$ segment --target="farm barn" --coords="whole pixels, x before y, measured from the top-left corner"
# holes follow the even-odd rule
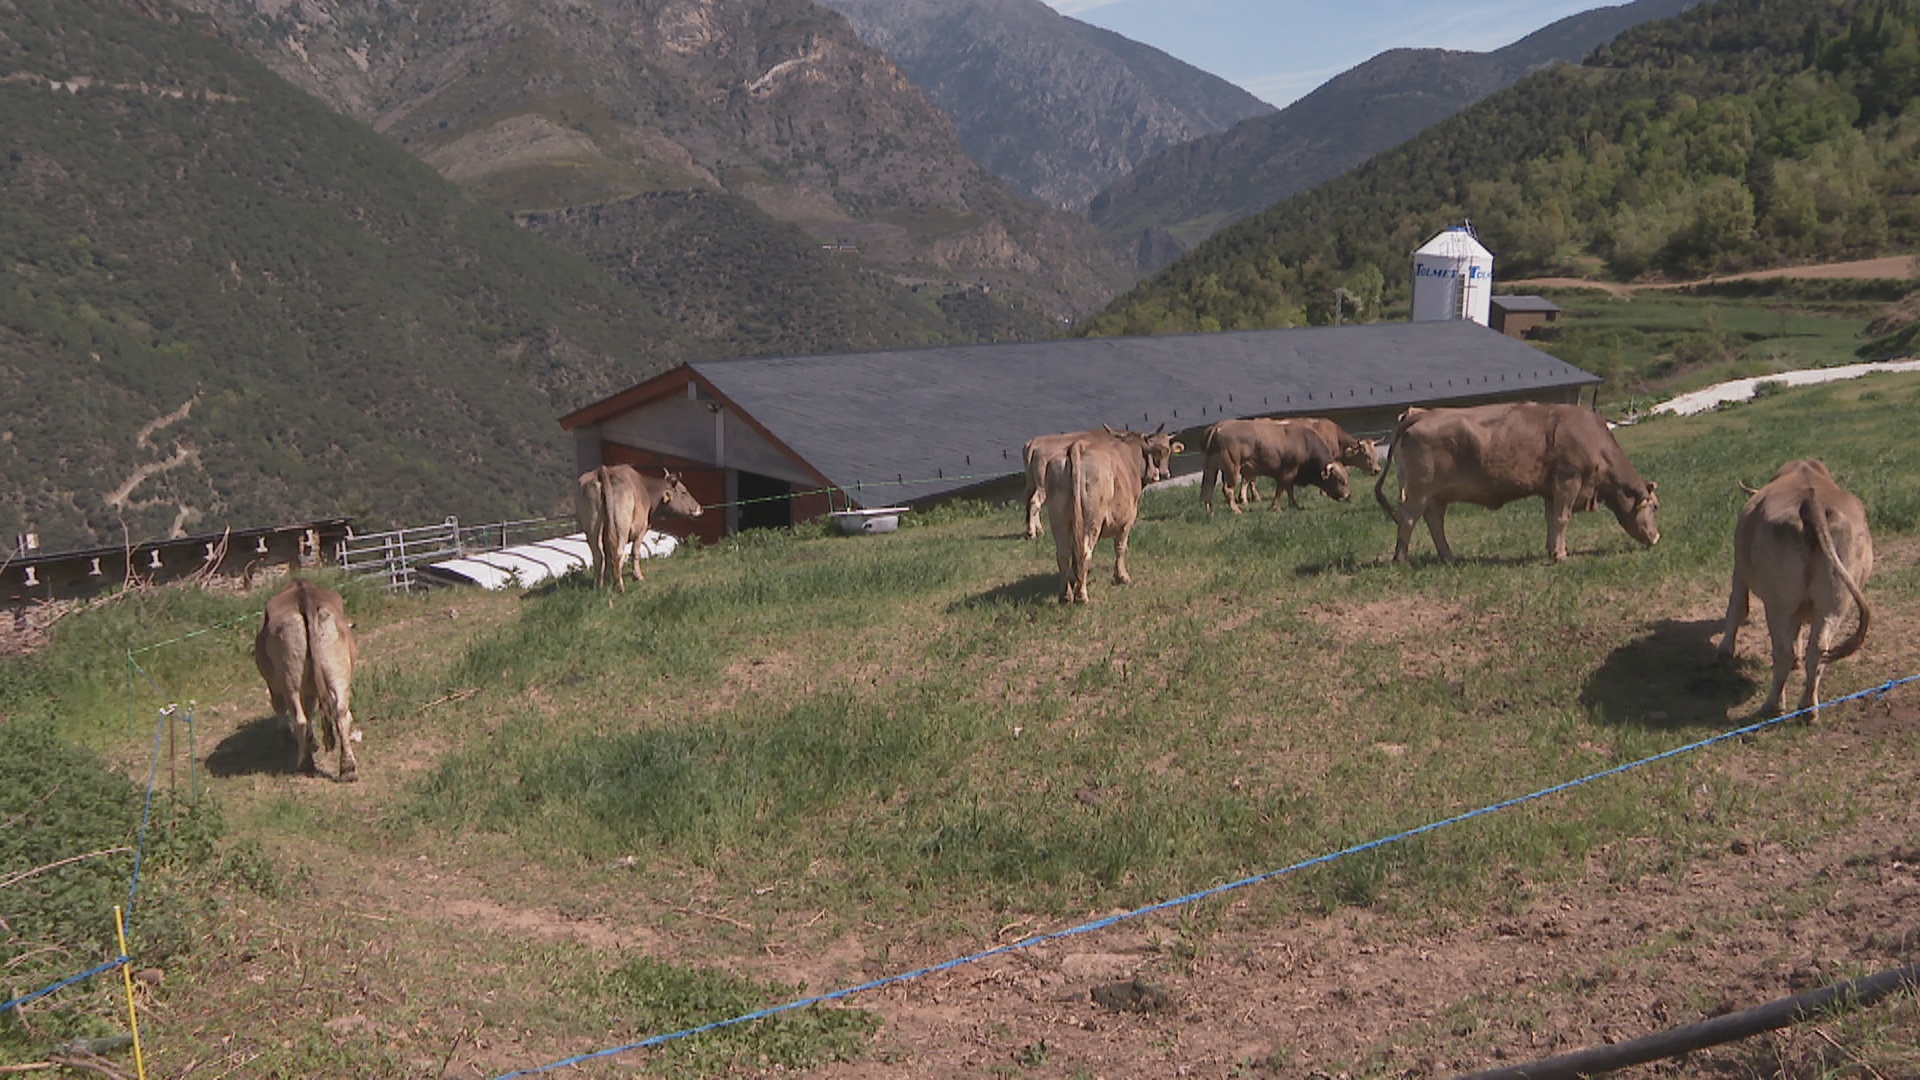
[[[703,504],[727,507],[690,524],[707,540],[744,528],[791,525],[840,509],[926,504],[958,496],[1011,497],[1018,491],[1022,445],[1033,435],[1109,425],[1196,433],[1219,419],[1260,416],[1327,415],[1355,433],[1390,431],[1395,416],[1408,405],[1463,405],[1505,400],[1574,401],[1599,378],[1477,323],[1459,320],[1146,337],[1096,338],[811,356],[691,362],[560,418],[576,440],[576,460],[581,472],[603,463],[679,469]],[[1176,473],[1199,469],[1197,453],[1176,461]]]

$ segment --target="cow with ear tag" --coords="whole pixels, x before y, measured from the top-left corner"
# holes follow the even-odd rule
[[[1027,510],[1026,536],[1030,539],[1039,537],[1041,530],[1041,514],[1046,502],[1045,474],[1049,464],[1059,459],[1072,442],[1085,438],[1103,436],[1123,442],[1141,454],[1144,462],[1143,483],[1154,483],[1171,477],[1170,464],[1172,456],[1185,450],[1184,445],[1166,433],[1164,421],[1153,433],[1143,433],[1125,429],[1114,429],[1107,425],[1097,430],[1037,436],[1027,441],[1023,448],[1025,475],[1024,499]]]
[[[622,593],[625,589],[625,562],[633,546],[643,538],[656,511],[692,518],[701,516],[705,510],[686,487],[681,476],[670,470],[660,477],[647,476],[628,465],[602,466],[578,477],[575,504],[576,518],[587,538],[596,585],[605,585],[610,578]],[[633,552],[633,576],[636,581],[644,580],[640,554]]]
[[[1447,507],[1458,501],[1495,509],[1522,498],[1542,497],[1545,503],[1548,557],[1556,562],[1568,558],[1564,534],[1574,512],[1607,506],[1630,537],[1650,547],[1660,539],[1655,515],[1659,505],[1655,483],[1641,478],[1599,414],[1575,405],[1516,402],[1458,408],[1417,408],[1404,411],[1392,437],[1385,468],[1376,482],[1376,501],[1399,528],[1393,559],[1405,563],[1414,527],[1424,518],[1440,559],[1454,558],[1444,528]],[[1382,489],[1396,459],[1400,467],[1400,506],[1396,510]]]
[[[295,769],[309,776],[316,774],[316,749],[338,749],[336,781],[357,781],[357,762],[352,746],[356,736],[350,705],[352,673],[356,654],[355,639],[339,592],[297,579],[268,600],[254,644],[255,665],[266,683],[273,709],[295,742]]]
[[[1282,494],[1290,495],[1295,485],[1313,484],[1334,499],[1344,501],[1351,497],[1347,468],[1339,460],[1338,450],[1310,426],[1291,420],[1256,418],[1219,421],[1207,429],[1201,489],[1202,504],[1211,512],[1215,480],[1224,478],[1229,506],[1234,513],[1241,513],[1241,485],[1260,475],[1274,478],[1278,486],[1271,507],[1277,511]]]

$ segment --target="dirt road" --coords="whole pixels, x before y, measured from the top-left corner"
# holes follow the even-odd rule
[[[1546,277],[1511,280],[1504,283],[1507,288],[1581,288],[1598,289],[1620,296],[1628,296],[1641,289],[1674,289],[1706,284],[1748,280],[1767,280],[1785,278],[1810,279],[1861,279],[1865,280],[1904,279],[1920,279],[1920,256],[1893,256],[1883,258],[1796,267],[1784,267],[1732,275],[1712,276],[1694,281],[1630,284],[1566,277]]]

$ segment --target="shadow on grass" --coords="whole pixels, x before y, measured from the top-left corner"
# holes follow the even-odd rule
[[[1060,575],[1056,572],[1029,575],[1017,581],[1004,584],[959,600],[950,605],[948,612],[989,606],[1004,605],[1018,606],[1056,601],[1060,590]]]
[[[1435,567],[1462,566],[1511,567],[1546,563],[1544,556],[1456,555],[1451,564],[1430,552],[1425,554],[1411,554],[1407,566],[1413,570]],[[1331,572],[1349,574],[1362,570],[1383,570],[1394,566],[1390,549],[1383,554],[1370,558],[1355,556],[1342,556],[1318,562],[1303,563],[1294,568],[1297,577],[1312,577]]]
[[[1758,685],[1752,678],[1717,658],[1712,637],[1722,624],[1718,618],[1691,621],[1661,620],[1636,639],[1612,651],[1586,681],[1579,699],[1605,722],[1643,724],[1649,727],[1673,729],[1726,722],[1728,709],[1749,697]]]
[[[206,769],[211,776],[232,777],[248,775],[292,773],[294,748],[292,740],[277,717],[269,715],[240,727],[218,743],[206,758]]]

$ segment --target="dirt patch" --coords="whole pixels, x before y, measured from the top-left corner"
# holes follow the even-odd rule
[[[1474,620],[1466,608],[1456,604],[1440,604],[1420,595],[1386,599],[1358,605],[1326,604],[1311,606],[1301,611],[1304,616],[1328,630],[1343,644],[1385,644],[1402,641],[1411,636],[1424,635],[1457,628]]]

